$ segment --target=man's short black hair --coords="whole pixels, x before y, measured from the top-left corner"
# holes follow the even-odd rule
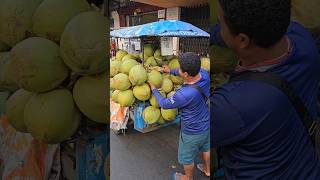
[[[195,76],[199,73],[201,66],[201,64],[200,57],[196,54],[192,52],[186,52],[188,53],[183,53],[179,56],[179,60],[180,68],[182,71],[183,72],[187,72],[188,74],[189,75],[194,77]]]
[[[218,0],[224,12],[224,18],[227,25],[233,34],[245,33],[256,45],[264,48],[268,48],[278,42],[283,36],[286,32],[290,22],[291,8],[291,0]]]

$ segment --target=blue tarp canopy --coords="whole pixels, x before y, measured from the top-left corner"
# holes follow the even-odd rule
[[[177,20],[162,20],[164,21],[159,21],[142,25],[130,27],[118,30],[111,31],[110,34],[112,37],[127,38],[135,38],[147,36],[173,37],[211,37],[208,33],[193,25],[192,24]]]

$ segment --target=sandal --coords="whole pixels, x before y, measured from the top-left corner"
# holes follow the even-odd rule
[[[208,174],[204,171],[203,164],[197,164],[197,168],[207,177],[210,177],[210,173]]]

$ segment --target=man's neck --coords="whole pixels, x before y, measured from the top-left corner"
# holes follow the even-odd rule
[[[193,84],[197,82],[201,79],[201,77],[200,73],[198,74],[194,77],[188,77],[188,78],[184,80],[186,84]]]
[[[240,61],[242,66],[249,66],[266,61],[276,59],[282,56],[286,53],[288,52],[288,48],[289,46],[287,38],[287,36],[284,36],[278,43],[273,46],[269,48],[266,48],[254,47],[249,51],[253,53],[248,53],[242,57],[240,57]]]

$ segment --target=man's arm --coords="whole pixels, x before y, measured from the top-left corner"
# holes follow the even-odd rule
[[[177,92],[172,96],[168,98],[163,97],[157,89],[153,89],[152,91],[160,107],[166,109],[173,109],[183,107],[187,101],[180,93],[181,92]]]
[[[179,69],[178,68],[174,69],[170,69],[168,65],[164,65],[163,68],[163,72],[165,73],[169,73],[176,76],[179,76]]]

